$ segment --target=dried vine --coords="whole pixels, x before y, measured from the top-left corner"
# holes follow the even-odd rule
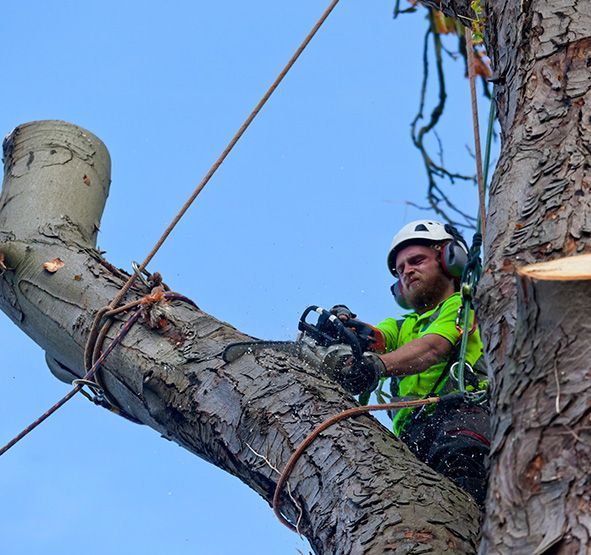
[[[475,175],[468,175],[449,170],[444,163],[443,146],[436,130],[445,109],[447,96],[444,66],[444,53],[454,60],[461,57],[467,65],[466,45],[461,24],[437,10],[426,8],[428,25],[423,44],[423,75],[419,98],[419,107],[411,125],[411,136],[413,143],[420,153],[424,164],[427,176],[427,207],[408,202],[413,206],[420,209],[433,211],[446,221],[461,227],[474,227],[476,219],[471,215],[461,210],[445,190],[445,181],[453,184],[458,180],[476,183]],[[485,49],[479,43],[475,48],[477,63],[476,71],[482,78],[484,95],[491,98],[486,79],[490,76]],[[426,98],[430,85],[434,81],[438,91],[437,102],[430,110],[426,120]],[[397,0],[394,10],[394,19],[402,14],[417,12],[417,0],[409,0],[410,5],[403,10]],[[458,36],[457,53],[445,48],[442,38],[446,33]],[[431,153],[425,142],[430,136],[434,136],[437,146],[436,154]],[[481,24],[481,12],[474,10],[478,17],[475,21],[477,25],[476,34]],[[435,77],[431,76],[429,62],[432,57],[435,67]]]

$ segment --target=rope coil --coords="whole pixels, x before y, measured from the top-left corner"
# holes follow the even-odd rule
[[[113,317],[117,315],[137,307],[142,308],[145,317],[149,307],[160,302],[178,300],[190,305],[199,310],[198,306],[189,298],[177,293],[169,291],[166,285],[162,284],[153,288],[148,295],[119,307],[111,309],[105,307],[97,312],[90,331],[85,348],[85,368],[91,368],[95,366],[100,356],[105,339],[114,322]],[[91,389],[96,389],[99,393],[92,397],[85,395],[91,401],[137,424],[141,424],[141,422],[123,410],[108,392],[101,377],[101,363],[96,368],[92,377],[84,379],[85,385],[90,387],[90,383],[94,384]],[[151,274],[147,280],[151,283],[157,283],[160,278],[160,274]]]

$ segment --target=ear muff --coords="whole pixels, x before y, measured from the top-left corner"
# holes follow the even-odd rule
[[[454,240],[444,245],[440,252],[440,262],[444,273],[451,278],[461,277],[464,269],[468,261],[468,255],[463,245],[457,241]]]
[[[404,296],[401,283],[398,279],[390,288],[392,294],[395,300],[398,304],[402,308],[406,310],[412,308],[407,302]]]

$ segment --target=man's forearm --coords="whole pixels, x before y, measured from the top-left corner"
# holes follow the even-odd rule
[[[386,376],[399,376],[415,374],[426,370],[443,359],[450,351],[452,347],[451,343],[443,337],[435,334],[430,334],[412,341],[389,353],[384,354],[380,356],[386,368]]]

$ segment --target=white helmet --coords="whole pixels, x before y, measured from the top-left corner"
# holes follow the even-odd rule
[[[468,250],[461,235],[452,226],[446,225],[434,220],[416,220],[405,225],[394,237],[388,254],[387,261],[389,271],[396,277],[395,263],[396,265],[396,256],[399,250],[408,244],[413,243],[434,243],[444,241],[455,241],[467,255]]]

